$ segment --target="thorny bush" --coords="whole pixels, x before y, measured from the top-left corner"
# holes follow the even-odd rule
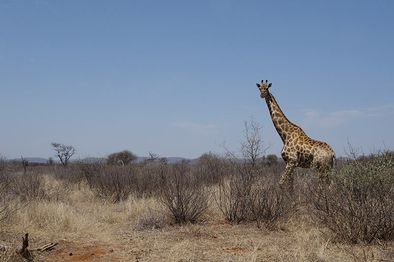
[[[314,181],[315,185],[310,186],[309,194],[312,206],[312,211],[315,216],[342,239],[354,243],[362,242],[369,243],[375,240],[394,240],[394,156],[392,152],[388,151],[382,151],[368,157],[359,157],[352,151],[350,156],[339,163],[340,167],[337,174],[333,176],[330,186],[326,185],[323,189],[316,186],[317,181]]]

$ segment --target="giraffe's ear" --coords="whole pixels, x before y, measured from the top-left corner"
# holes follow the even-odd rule
[[[256,85],[259,89],[260,88],[260,84],[256,83]]]
[[[272,83],[269,83],[268,86],[269,89],[272,85]]]

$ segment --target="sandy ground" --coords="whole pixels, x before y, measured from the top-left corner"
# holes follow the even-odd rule
[[[288,222],[282,225],[280,229],[273,231],[261,230],[250,224],[246,225],[232,225],[226,222],[221,222],[190,225],[175,225],[153,230],[134,230],[131,226],[121,227],[109,234],[100,232],[92,241],[88,237],[84,239],[60,239],[56,241],[57,245],[52,250],[43,252],[37,251],[32,251],[32,261],[180,261],[331,261],[394,261],[394,243],[376,244],[370,246],[356,245],[350,245],[333,242],[329,233],[324,230],[311,227],[308,221],[304,221],[299,217],[294,217]],[[32,236],[30,243],[30,249],[41,246],[45,242]],[[9,256],[7,261],[23,261],[13,254],[13,259]],[[103,241],[99,240],[101,235]]]

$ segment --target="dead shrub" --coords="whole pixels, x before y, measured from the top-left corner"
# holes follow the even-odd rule
[[[23,199],[16,193],[21,193],[17,189],[18,181],[14,172],[14,167],[15,167],[14,163],[8,163],[5,158],[0,157],[0,222],[8,218],[11,214],[19,209],[22,205],[21,200]]]
[[[286,197],[283,191],[279,188],[278,183],[279,176],[264,168],[258,172],[241,173],[239,170],[248,170],[244,168],[239,168],[238,171],[222,181],[218,186],[215,196],[215,200],[220,210],[227,221],[238,223],[256,221],[258,228],[264,227],[268,229],[275,229],[277,224],[280,219],[293,210],[293,206],[290,199]],[[239,163],[240,166],[246,163]]]
[[[30,201],[34,199],[40,199],[44,196],[45,192],[43,187],[44,183],[42,175],[31,172],[27,172],[23,173],[14,173],[12,181],[10,184],[10,188],[11,192],[17,196],[22,202],[26,202]]]
[[[157,194],[158,189],[157,178],[162,160],[158,161],[145,161],[147,162],[137,164],[133,163],[124,166],[116,165],[109,165],[99,162],[91,163],[81,162],[77,163],[79,176],[82,179],[74,179],[74,181],[86,181],[89,187],[95,194],[97,196],[101,198],[111,199],[115,202],[126,199],[131,194],[137,197],[149,197]]]
[[[264,227],[270,230],[272,230],[276,228],[279,221],[282,218],[293,210],[293,207],[290,200],[286,197],[283,191],[279,188],[277,179],[267,176],[261,176],[254,184],[251,192],[250,207],[250,212],[252,216],[252,220],[256,221],[258,228]]]
[[[81,183],[85,182],[86,177],[84,172],[82,172],[81,165],[84,164],[88,165],[88,163],[78,161],[77,163],[70,163],[66,166],[64,166],[57,164],[51,165],[46,167],[47,169],[56,179],[64,181],[65,183],[78,185],[78,188],[81,188]]]
[[[96,173],[90,179],[90,185],[91,189],[95,194],[98,197],[114,203],[127,199],[133,191],[132,186],[134,182],[133,169],[122,166],[110,166],[104,168],[98,169]]]
[[[247,174],[239,173],[233,170],[233,173],[219,183],[218,188],[215,195],[215,200],[220,210],[224,216],[227,221],[232,222],[239,223],[250,219],[250,206],[252,195],[252,188],[253,184],[257,181],[257,177],[251,174]]]
[[[244,126],[244,141],[241,142],[241,147],[238,151],[238,154],[230,151],[224,144],[222,146],[225,151],[225,158],[227,166],[227,177],[222,178],[219,184],[219,188],[216,193],[215,198],[217,204],[227,221],[239,223],[242,221],[249,220],[250,216],[250,209],[252,186],[256,182],[260,172],[261,160],[263,155],[267,149],[263,145],[263,141],[260,134],[262,129],[258,123],[254,122],[253,117],[250,122],[245,121]]]
[[[263,155],[267,149],[263,145],[263,141],[260,134],[262,128],[251,119],[250,123],[246,122],[244,131],[245,139],[241,144],[239,152],[242,157],[238,157],[223,145],[226,152],[227,171],[228,175],[219,182],[215,197],[217,205],[227,221],[238,223],[244,221],[248,222],[252,221],[256,221],[258,227],[264,226],[270,229],[275,228],[277,221],[291,210],[290,201],[277,186],[279,177],[276,172],[280,166],[279,164],[266,165],[263,161]]]
[[[168,172],[167,165],[167,158],[157,158],[155,159],[151,158],[139,164],[138,167],[139,172],[137,174],[137,178],[135,192],[137,197],[153,197],[151,196],[157,197],[160,193],[161,189],[160,188],[160,183],[159,178],[164,176]]]
[[[223,178],[226,174],[226,162],[223,158],[216,154],[209,152],[210,153],[205,153],[198,158],[198,163],[194,165],[195,175],[198,176],[200,181],[208,186],[218,184]]]
[[[195,223],[207,209],[210,196],[208,189],[206,186],[199,182],[190,170],[190,166],[185,160],[179,163],[171,165],[162,165],[159,179],[160,187],[160,195],[158,199],[160,203],[164,205],[168,214],[175,223]]]
[[[158,210],[150,208],[149,208],[148,212],[145,213],[140,216],[136,222],[135,226],[134,224],[134,229],[139,231],[148,230],[161,229],[164,225],[165,218],[164,218],[162,213]]]
[[[9,190],[7,181],[3,180],[3,179],[7,177],[3,174],[5,173],[0,172],[0,223],[3,219],[4,220],[9,217],[11,213],[12,213],[19,208],[18,207],[17,203],[15,203],[14,198],[15,200],[15,195],[10,192]]]

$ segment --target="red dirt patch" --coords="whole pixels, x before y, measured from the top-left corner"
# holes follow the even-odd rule
[[[232,226],[229,222],[225,221],[220,222],[213,224],[216,226],[220,226],[224,228],[231,228]]]
[[[49,251],[45,257],[50,261],[74,261],[81,262],[100,261],[100,257],[105,255],[109,255],[111,257],[106,257],[106,261],[116,261],[115,257],[110,255],[113,253],[113,250],[107,246],[103,245],[93,245],[95,244],[90,245],[75,243],[64,241],[60,241],[59,243],[53,251]]]
[[[237,244],[236,246],[228,248],[223,248],[224,251],[228,251],[237,252],[242,251],[246,251],[249,249],[240,246],[240,244]]]

